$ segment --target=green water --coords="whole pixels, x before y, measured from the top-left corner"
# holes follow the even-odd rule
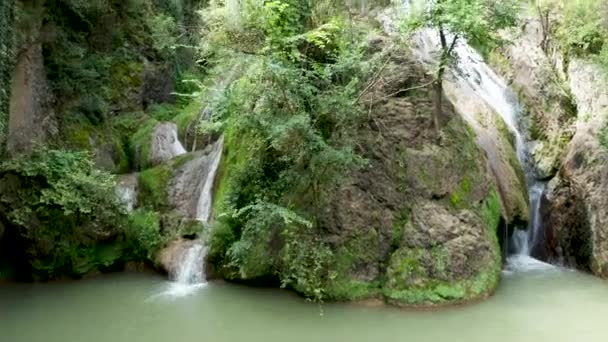
[[[325,304],[321,316],[319,308],[285,291],[251,288],[223,283],[208,284],[187,296],[176,298],[162,294],[170,285],[164,279],[151,275],[122,274],[77,282],[44,284],[0,284],[0,342],[99,342],[264,341],[465,341],[469,342],[510,341],[608,341],[608,283],[573,271],[544,271],[505,275],[496,295],[482,303],[439,311],[415,312],[383,307],[369,307],[341,304]]]

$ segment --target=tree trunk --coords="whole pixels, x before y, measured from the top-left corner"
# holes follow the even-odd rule
[[[434,91],[433,103],[434,107],[433,114],[432,120],[433,118],[433,128],[437,134],[440,129],[440,118],[442,114],[443,90],[442,79],[438,78],[433,85]]]

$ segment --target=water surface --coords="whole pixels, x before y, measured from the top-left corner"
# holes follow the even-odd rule
[[[7,342],[88,342],[249,341],[253,342],[292,341],[465,341],[469,342],[508,341],[608,341],[608,283],[574,271],[538,269],[530,272],[506,273],[496,295],[482,303],[439,311],[407,311],[384,307],[367,307],[343,304],[325,304],[321,316],[319,307],[285,291],[251,288],[223,283],[208,284],[185,296],[175,297],[165,292],[173,286],[163,279],[153,275],[120,274],[77,282],[42,284],[0,284],[0,340]]]

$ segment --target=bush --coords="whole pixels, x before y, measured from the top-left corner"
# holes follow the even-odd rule
[[[129,222],[126,226],[125,233],[126,240],[128,243],[130,258],[140,261],[147,260],[151,260],[164,242],[160,232],[159,214],[143,209],[139,209],[129,215]]]
[[[115,182],[110,174],[95,169],[89,154],[83,153],[40,148],[31,155],[23,155],[0,164],[0,214],[18,231],[29,247],[28,252],[32,265],[44,278],[65,274],[80,274],[98,264],[107,264],[108,259],[98,252],[96,245],[99,241],[112,242],[120,233],[124,226],[126,215],[114,192]]]
[[[601,1],[589,0],[578,0],[576,1],[563,1],[563,18],[557,30],[557,36],[560,43],[566,52],[574,56],[591,58],[597,61],[608,71],[608,23],[606,19],[608,15],[608,5]]]
[[[289,286],[315,300],[323,300],[332,253],[329,245],[323,242],[319,220],[330,196],[348,176],[350,172],[364,165],[364,161],[354,151],[354,135],[362,118],[362,110],[356,101],[377,61],[365,54],[364,35],[343,17],[330,17],[315,24],[310,19],[315,11],[317,3],[304,0],[269,1],[254,9],[261,15],[242,22],[241,30],[262,35],[261,46],[253,46],[256,57],[244,74],[223,91],[214,104],[213,120],[221,121],[226,135],[224,160],[220,172],[221,180],[215,207],[221,217],[211,237],[211,259],[228,278],[251,279],[277,275],[285,286]],[[230,33],[236,30],[234,26],[223,27],[219,22],[212,27],[213,38],[224,37],[222,42],[211,41],[220,45],[210,62],[225,63],[222,51],[231,44]]]

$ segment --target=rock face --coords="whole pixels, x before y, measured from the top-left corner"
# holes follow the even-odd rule
[[[380,83],[366,99],[371,106],[370,120],[360,133],[362,153],[371,163],[370,167],[353,175],[351,182],[343,188],[328,210],[325,225],[334,235],[329,240],[338,241],[336,248],[339,259],[348,254],[353,262],[340,273],[328,292],[337,298],[343,298],[354,288],[368,286],[369,293],[378,293],[388,302],[399,305],[432,305],[458,302],[483,297],[492,292],[498,282],[501,260],[496,231],[501,214],[501,205],[493,175],[484,151],[476,145],[476,134],[449,104],[444,110],[444,121],[439,144],[430,125],[431,104],[428,89],[402,97],[385,97],[399,89],[425,82],[420,70],[406,68],[407,63],[395,57]],[[385,279],[379,286],[378,279]]]
[[[455,51],[459,58],[458,67],[448,71],[443,84],[445,95],[453,105],[456,113],[474,130],[476,142],[485,152],[500,197],[503,216],[508,223],[527,221],[529,214],[527,190],[524,174],[516,153],[517,136],[512,133],[516,130],[514,103],[505,99],[506,85],[490,70],[476,51],[464,44],[457,44]],[[420,30],[412,36],[408,43],[416,59],[432,73],[436,67],[436,58],[440,44],[438,35],[433,30]],[[395,30],[394,17],[399,15],[389,11],[380,17],[386,31],[400,39],[400,34]]]
[[[194,157],[177,169],[172,180],[169,185],[168,191],[171,204],[185,217],[196,219],[203,221],[208,221],[211,205],[212,186],[214,181],[222,151],[223,143],[223,136],[220,139],[203,151],[193,153]],[[204,200],[206,195],[209,200]]]
[[[501,219],[502,203],[490,163],[483,149],[478,146],[476,133],[446,99],[440,132],[432,129],[432,88],[419,86],[429,82],[420,64],[411,59],[409,52],[391,48],[390,58],[377,82],[362,99],[368,114],[356,135],[358,151],[369,163],[368,167],[343,175],[347,179],[339,188],[328,191],[323,203],[328,203],[319,220],[314,241],[330,255],[325,276],[321,280],[325,297],[334,300],[354,300],[377,299],[397,305],[412,306],[444,305],[483,298],[491,294],[498,284],[501,268],[501,254],[497,236],[497,228]],[[279,256],[286,240],[281,234],[271,234],[254,243],[238,246],[255,255],[251,260],[263,260],[265,265],[251,266],[246,274],[232,271],[221,253],[214,254],[213,250],[231,247],[213,245],[213,241],[226,241],[220,237],[212,240],[210,259],[220,276],[240,281],[265,281],[283,270]],[[224,161],[235,160],[240,152],[237,143],[246,147],[247,142],[229,140]],[[220,187],[232,181],[230,173],[223,173]],[[229,234],[218,229],[216,234]]]
[[[17,59],[12,81],[8,129],[7,151],[12,154],[30,151],[36,144],[45,142],[51,136],[57,132],[57,127],[52,105],[53,100],[46,76],[41,44],[37,43],[29,46],[20,53]]]
[[[175,157],[186,153],[177,136],[177,128],[176,124],[168,122],[158,124],[154,129],[151,138],[150,160],[154,166],[170,160]]]
[[[544,40],[542,27],[538,19],[525,17],[522,31],[507,37],[512,43],[507,45],[500,51],[493,53],[490,59],[496,69],[500,71],[510,82],[512,87],[518,92],[520,99],[526,106],[525,122],[522,123],[528,131],[528,138],[533,141],[531,153],[534,159],[539,178],[550,178],[556,174],[561,160],[565,152],[566,142],[571,139],[573,133],[570,128],[575,119],[576,111],[570,94],[567,88],[563,86],[566,78],[563,59],[559,51],[555,48],[550,40]]]
[[[590,269],[593,273],[603,277],[608,277],[608,195],[608,149],[604,136],[608,122],[608,91],[600,70],[593,64],[575,59],[570,62],[568,70],[569,85],[576,100],[578,114],[574,136],[566,148],[567,152],[561,164],[558,175],[552,182],[546,196],[548,206],[545,211],[546,226],[548,239],[547,244],[547,254],[554,260],[585,269]]]
[[[138,185],[138,174],[129,174],[119,178],[116,190],[119,199],[121,200],[128,212],[132,212],[137,205]]]
[[[183,256],[186,250],[192,247],[196,243],[192,240],[178,239],[173,241],[159,252],[156,262],[161,269],[166,271],[172,278],[175,278],[177,271],[180,267],[180,262],[183,261]]]

